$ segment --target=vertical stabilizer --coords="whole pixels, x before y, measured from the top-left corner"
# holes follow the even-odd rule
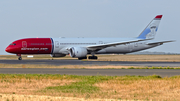
[[[138,38],[145,39],[154,39],[157,31],[158,29],[159,24],[162,17],[162,15],[157,15],[148,25],[142,32],[138,37]]]

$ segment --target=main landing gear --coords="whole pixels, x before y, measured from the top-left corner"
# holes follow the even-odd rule
[[[94,55],[96,53],[92,52],[91,53],[92,56],[89,56],[88,59],[98,59],[98,57]]]
[[[88,59],[98,59],[98,57],[96,56],[89,56]]]
[[[18,58],[18,60],[22,60],[21,54],[17,54]]]
[[[78,58],[79,60],[86,59],[88,58],[86,57],[82,57]]]
[[[88,59],[98,59],[98,57],[96,56],[89,56]],[[88,58],[86,57],[82,57],[78,58],[79,60],[86,59]]]

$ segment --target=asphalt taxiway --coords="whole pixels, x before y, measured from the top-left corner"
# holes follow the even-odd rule
[[[98,66],[105,65],[114,65],[129,66],[142,66],[153,67],[151,66],[161,67],[159,66],[165,67],[169,66],[170,67],[180,67],[180,62],[133,62],[117,61],[83,61],[77,60],[70,59],[66,60],[20,60],[22,61],[16,60],[0,60],[0,63],[5,64],[38,64],[53,65],[100,65]]]
[[[69,69],[45,68],[0,68],[0,73],[2,73],[7,74],[5,73],[12,74],[59,74],[78,75],[103,75],[114,76],[133,75],[139,75],[143,76],[152,75],[159,75],[163,77],[169,76],[167,77],[178,75],[180,75],[180,70],[178,69]],[[155,66],[161,67],[159,66],[166,67],[168,66],[173,67],[180,67],[180,62],[131,62],[113,61],[89,61],[71,60],[20,60],[22,61],[16,60],[0,60],[0,63],[5,64],[36,64],[55,65],[97,65],[101,66],[106,65],[111,65],[130,66],[146,66],[150,67]]]
[[[73,75],[89,75],[94,76],[98,75],[109,76],[116,76],[133,75],[139,75],[143,76],[154,75],[158,75],[162,77],[169,77],[177,75],[180,75],[180,70],[168,69],[169,70],[165,69],[60,69],[52,68],[54,69],[46,68],[0,68],[0,73],[7,74],[59,74],[64,75],[62,74]]]

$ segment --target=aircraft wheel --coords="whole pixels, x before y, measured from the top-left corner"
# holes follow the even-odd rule
[[[88,59],[98,59],[98,57],[96,56],[89,56]]]
[[[96,56],[94,56],[94,59],[98,59],[98,57]]]
[[[19,57],[18,60],[22,60],[22,57]]]
[[[88,58],[86,57],[82,57],[78,58],[79,60],[86,59]]]
[[[92,59],[92,56],[89,56],[88,59]]]

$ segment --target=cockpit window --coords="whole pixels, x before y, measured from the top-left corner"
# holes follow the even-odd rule
[[[12,45],[13,45],[13,46],[17,44],[13,43],[9,44]]]

